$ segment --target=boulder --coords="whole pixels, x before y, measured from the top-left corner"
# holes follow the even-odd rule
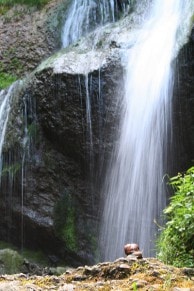
[[[101,51],[86,51],[76,47],[70,52],[63,50],[46,61],[24,81],[14,98],[8,123],[6,139],[3,152],[3,173],[1,189],[0,217],[2,222],[0,228],[1,237],[18,245],[42,250],[49,255],[55,255],[73,265],[94,261],[94,253],[96,249],[101,180],[109,157],[113,147],[113,132],[117,128],[118,96],[122,96],[121,84],[123,76],[123,69],[118,48],[112,48]]]

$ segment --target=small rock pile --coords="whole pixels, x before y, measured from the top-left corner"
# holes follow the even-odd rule
[[[142,253],[143,252],[139,250],[139,248],[138,244],[134,243],[130,243],[132,244],[126,244],[124,247],[124,251],[128,258],[133,258],[133,257],[138,259],[142,259],[143,258]]]

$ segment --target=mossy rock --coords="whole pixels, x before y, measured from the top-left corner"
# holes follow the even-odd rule
[[[7,248],[8,249],[4,249],[0,250],[0,274],[11,274],[20,273],[22,269],[23,261],[24,261],[21,255],[18,254],[18,252]]]

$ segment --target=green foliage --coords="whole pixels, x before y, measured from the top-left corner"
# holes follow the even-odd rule
[[[138,289],[137,284],[138,283],[134,282],[132,284],[133,291],[137,291]]]
[[[17,77],[16,76],[10,75],[6,73],[0,72],[0,90],[6,88],[12,84],[13,82],[17,80]]]
[[[2,262],[2,264],[0,266],[0,273],[3,274],[12,274],[17,273],[21,271],[21,269],[23,262],[23,258],[17,253],[19,252],[9,249],[2,249],[4,250],[0,250],[0,262]]]
[[[65,194],[57,203],[55,209],[55,227],[56,233],[60,239],[61,238],[64,241],[67,248],[68,249],[72,251],[76,251],[77,247],[76,229],[75,222],[76,224],[76,219],[75,206],[72,199],[71,195],[69,193],[65,193]]]
[[[171,200],[169,206],[164,210],[164,214],[165,214],[168,221],[159,238],[158,243],[159,252],[158,257],[166,263],[174,265],[178,267],[188,266],[189,267],[194,267],[194,167],[191,167],[184,175],[178,174],[177,176],[170,179],[170,184],[173,188],[175,193]]]

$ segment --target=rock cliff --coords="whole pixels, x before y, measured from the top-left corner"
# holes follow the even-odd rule
[[[117,96],[122,95],[121,86],[123,75],[119,49],[110,44],[109,48],[102,50],[87,51],[76,46],[69,51],[64,49],[46,61],[26,79],[15,94],[7,129],[8,134],[4,145],[1,205],[1,218],[2,224],[0,230],[1,237],[16,244],[43,250],[48,254],[54,254],[76,264],[83,262],[93,262],[96,248],[99,211],[100,191],[100,183],[112,146],[112,131],[116,126],[117,113],[119,109]],[[90,102],[91,112],[87,103]]]
[[[129,33],[131,26],[129,15],[117,25],[108,25],[103,30],[99,30],[94,44],[92,41],[96,36],[92,33],[75,45],[60,51],[42,63],[36,70],[29,74],[14,94],[3,153],[3,171],[0,195],[0,239],[11,241],[18,245],[43,250],[48,256],[52,254],[64,259],[68,263],[76,265],[85,262],[92,263],[97,256],[96,251],[101,183],[109,157],[116,139],[115,132],[122,94],[123,75],[125,68],[124,50],[129,50],[134,41],[135,32]],[[2,64],[9,71],[13,70],[16,74],[21,75],[32,70],[45,58],[59,48],[60,44],[53,32],[59,25],[56,15],[61,15],[60,6],[68,1],[52,1],[44,11],[26,15],[23,20],[10,19],[11,27],[7,30],[5,22],[0,23],[0,28],[2,35],[7,35],[8,43],[2,37],[0,41]],[[180,71],[179,79],[176,83],[175,96],[179,98],[174,110],[174,120],[178,120],[179,127],[175,126],[178,132],[181,127],[181,146],[176,150],[185,157],[183,162],[177,161],[177,166],[191,162],[194,157],[192,132],[194,121],[192,116],[193,104],[193,40],[191,36],[189,43],[183,47],[178,57],[177,76]],[[49,25],[45,25],[46,18],[41,13],[48,13],[49,19],[56,19]],[[4,57],[9,45],[12,49],[9,59]],[[14,38],[10,35],[12,26],[14,26]],[[15,56],[19,65],[17,66],[12,62]],[[25,46],[22,45],[25,38]]]

